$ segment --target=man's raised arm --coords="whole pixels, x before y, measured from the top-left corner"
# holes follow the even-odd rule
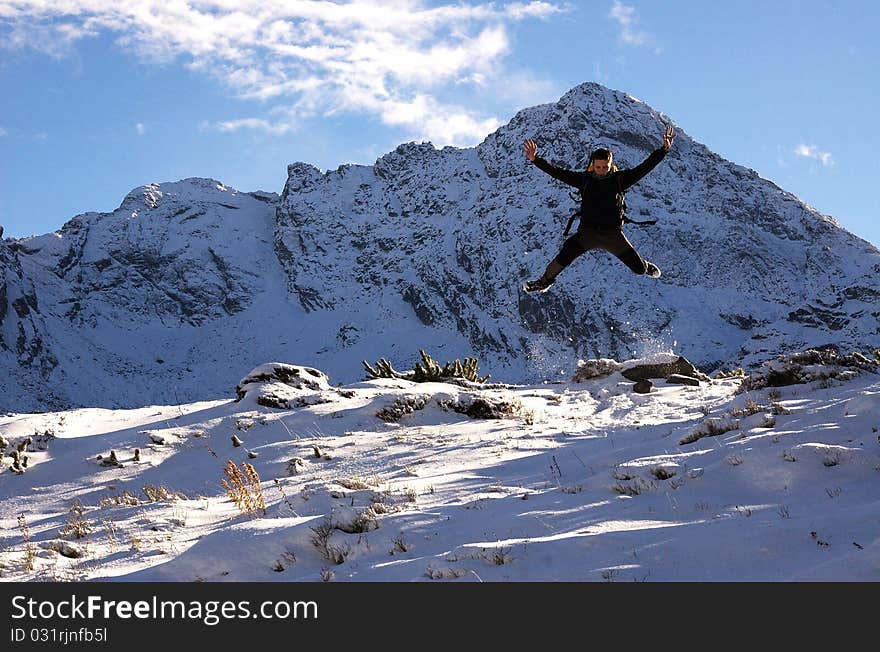
[[[537,145],[533,139],[526,140],[523,148],[526,156],[533,164],[544,172],[557,179],[567,184],[578,188],[582,188],[585,182],[585,173],[568,170],[557,167],[537,155]]]
[[[668,126],[663,138],[663,145],[659,148],[653,151],[644,161],[634,168],[628,169],[621,172],[619,177],[621,186],[624,191],[639,181],[653,169],[665,156],[671,147],[674,139],[674,132],[672,127]]]

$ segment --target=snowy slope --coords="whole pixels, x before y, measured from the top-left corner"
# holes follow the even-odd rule
[[[0,418],[8,453],[31,434],[28,470],[19,476],[5,467],[0,474],[1,580],[274,581],[611,581],[880,580],[880,508],[875,487],[880,469],[880,375],[869,371],[835,379],[737,393],[741,379],[714,380],[694,388],[655,380],[655,392],[637,395],[621,373],[586,381],[484,388],[384,379],[333,387],[319,372],[298,371],[312,383],[272,379],[271,365],[255,371],[237,403],[231,387],[226,400],[128,410],[88,409]],[[220,485],[226,461],[254,465],[267,511],[242,514]],[[476,418],[458,411],[479,400],[504,407],[506,418]],[[720,434],[694,439],[711,422],[739,426]],[[292,402],[285,409],[265,406],[268,398]],[[101,466],[113,449],[122,466]],[[47,444],[32,435],[53,432]]]
[[[755,173],[720,158],[681,130],[667,159],[627,194],[633,218],[658,218],[658,226],[627,231],[643,255],[664,269],[660,280],[633,276],[619,261],[601,252],[581,257],[546,295],[526,296],[519,290],[524,279],[536,276],[562,244],[561,230],[573,206],[567,189],[529,164],[520,150],[527,136],[538,139],[541,154],[558,164],[577,168],[596,145],[610,145],[622,167],[634,166],[659,144],[665,117],[637,99],[595,84],[582,84],[554,103],[524,110],[477,147],[465,149],[408,143],[380,158],[373,166],[346,166],[324,173],[306,163],[292,163],[282,193],[242,193],[214,180],[195,178],[137,188],[112,213],[79,215],[54,234],[0,242],[0,388],[0,411],[29,411],[83,406],[132,407],[219,398],[248,370],[265,360],[290,359],[325,370],[339,383],[362,379],[361,361],[389,357],[400,367],[414,364],[420,346],[447,360],[474,356],[497,377],[522,384],[560,378],[577,358],[641,356],[674,349],[704,368],[752,366],[774,354],[829,343],[862,350],[880,346],[879,251]]]

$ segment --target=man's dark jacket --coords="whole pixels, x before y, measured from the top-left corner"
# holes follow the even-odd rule
[[[559,180],[580,190],[582,195],[580,214],[579,232],[591,227],[610,228],[621,228],[623,221],[623,193],[650,172],[665,156],[668,151],[661,147],[655,150],[641,163],[634,168],[610,172],[604,177],[600,177],[591,172],[584,171],[578,172],[557,167],[537,155],[533,162],[539,169]]]

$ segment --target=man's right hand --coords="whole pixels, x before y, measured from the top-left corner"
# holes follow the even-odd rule
[[[526,156],[530,161],[534,161],[537,151],[537,145],[535,141],[531,139],[527,139],[524,144],[523,149]]]

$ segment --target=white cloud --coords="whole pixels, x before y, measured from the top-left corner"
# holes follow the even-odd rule
[[[0,137],[6,136],[8,132],[2,127],[0,127]]]
[[[221,130],[255,129],[277,134],[297,129],[304,118],[350,112],[378,117],[385,124],[396,125],[438,144],[471,144],[499,124],[493,116],[467,110],[444,98],[465,84],[484,92],[504,83],[503,61],[512,49],[508,26],[517,21],[548,18],[565,10],[558,5],[544,1],[472,4],[452,3],[429,6],[418,0],[299,0],[202,0],[187,3],[164,0],[68,0],[52,3],[41,0],[0,0],[0,49],[36,48],[53,56],[63,56],[77,41],[104,33],[114,34],[120,48],[145,61],[165,63],[180,61],[192,69],[214,76],[240,98],[277,103],[274,118],[258,117],[201,125]]]
[[[294,129],[292,124],[281,122],[273,123],[261,118],[246,118],[227,121],[220,121],[212,123],[204,122],[200,127],[204,130],[215,130],[225,132],[231,132],[238,131],[242,129],[248,129],[264,131],[268,133],[279,134],[283,134]]]
[[[820,161],[824,167],[830,166],[834,164],[832,153],[820,151],[816,146],[812,145],[800,144],[793,152],[798,156],[813,159]]]
[[[549,98],[557,97],[563,94],[567,89],[560,87],[554,82],[545,78],[540,78],[528,71],[520,70],[501,75],[495,80],[495,84],[486,91],[496,97],[505,100],[514,105],[521,106],[530,106],[547,102]]]
[[[651,37],[645,32],[639,30],[637,26],[638,20],[637,12],[635,8],[624,4],[618,0],[614,0],[612,7],[609,13],[609,17],[617,21],[621,29],[620,36],[621,40],[626,44],[638,46],[647,44],[651,41]]]
[[[138,122],[135,126],[136,132],[137,130],[138,135],[144,135],[145,133],[145,128],[143,124],[144,123]]]

